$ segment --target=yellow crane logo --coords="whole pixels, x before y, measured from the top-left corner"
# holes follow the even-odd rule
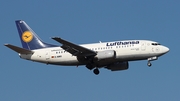
[[[33,34],[29,31],[25,31],[22,35],[22,40],[25,42],[30,42],[33,38]]]

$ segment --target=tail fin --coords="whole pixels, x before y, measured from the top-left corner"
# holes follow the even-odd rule
[[[55,47],[55,45],[48,44],[43,42],[38,36],[25,22],[26,21],[18,20],[16,21],[15,21],[19,34],[20,39],[22,44],[22,46],[24,49],[31,50],[50,47]]]

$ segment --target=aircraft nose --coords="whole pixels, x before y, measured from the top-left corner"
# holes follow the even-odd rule
[[[170,49],[169,48],[164,46],[162,50],[163,52],[164,53],[170,52],[169,51]]]

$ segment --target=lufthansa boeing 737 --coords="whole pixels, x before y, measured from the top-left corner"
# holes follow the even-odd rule
[[[98,75],[99,73],[99,68],[104,68],[108,69],[112,71],[126,70],[129,66],[128,62],[130,61],[143,60],[148,60],[147,65],[151,67],[151,61],[159,59],[158,58],[158,57],[163,55],[169,51],[169,48],[160,44],[160,43],[154,41],[144,40],[126,40],[122,41],[104,42],[95,43],[78,45],[58,37],[53,37],[52,39],[60,43],[62,45],[54,45],[43,42],[38,36],[25,22],[26,21],[18,20],[16,21],[15,21],[19,34],[22,45],[23,48],[9,44],[4,45],[13,50],[19,54],[20,58],[33,61],[42,63],[55,65],[74,66],[84,65],[90,70],[94,69],[93,70],[94,74]]]

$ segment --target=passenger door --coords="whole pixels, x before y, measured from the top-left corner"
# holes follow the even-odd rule
[[[146,42],[142,42],[141,45],[141,50],[144,51],[146,50]]]
[[[49,61],[50,59],[50,52],[48,51],[46,51],[45,55],[46,61]]]

